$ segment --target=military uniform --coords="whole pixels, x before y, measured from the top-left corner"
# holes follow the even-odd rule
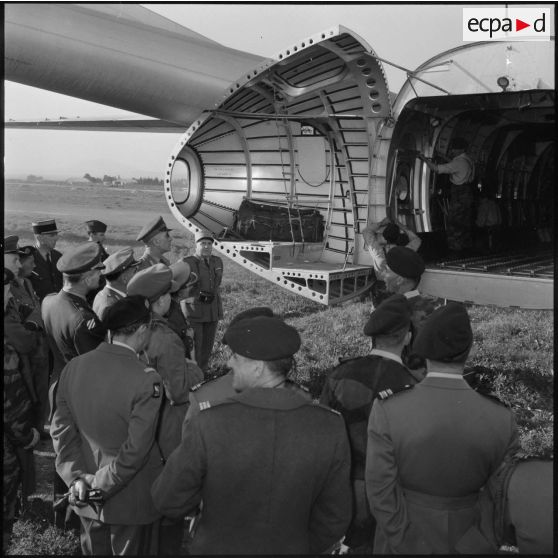
[[[148,551],[138,546],[141,533],[136,532],[132,541],[128,526],[150,526],[160,516],[153,506],[149,488],[162,467],[160,451],[154,442],[162,396],[162,379],[154,370],[145,366],[130,347],[114,344],[103,343],[95,349],[72,360],[64,369],[60,378],[51,430],[56,456],[56,470],[68,486],[76,479],[85,474],[95,475],[92,487],[102,490],[104,502],[98,514],[89,506],[74,508],[84,524],[85,535],[82,539],[82,550],[87,554],[109,554],[119,552],[142,554]],[[109,539],[96,540],[95,531],[103,526],[111,532]]]
[[[162,255],[157,259],[150,254],[147,250],[142,254],[139,260],[138,271],[140,271],[148,268],[159,263],[161,263],[167,266],[170,266],[170,261]]]
[[[324,552],[343,536],[350,519],[349,448],[343,421],[337,413],[312,403],[297,393],[284,389],[253,388],[237,395],[233,398],[204,410],[187,422],[184,436],[177,450],[172,454],[152,489],[155,506],[166,515],[180,517],[198,506],[203,497],[203,508],[200,522],[190,549],[193,554],[245,554],[256,553],[299,554]]]
[[[39,440],[33,431],[33,421],[32,404],[20,371],[21,363],[18,353],[4,336],[3,425],[3,548],[5,553],[8,546],[14,521],[18,488],[22,480],[22,466],[29,460],[24,457],[27,453],[32,461],[32,449],[23,449]]]
[[[198,281],[186,289],[186,296],[181,302],[182,309],[194,330],[196,359],[202,370],[206,370],[214,343],[218,322],[223,316],[222,302],[219,290],[221,285],[223,270],[223,263],[219,257],[212,255],[207,258],[202,258],[194,255],[184,258],[185,262],[189,264],[192,271],[198,277]],[[213,297],[210,303],[201,302],[200,297],[204,293],[211,293]]]
[[[47,294],[58,292],[62,287],[62,274],[57,268],[57,263],[63,254],[53,248],[45,258],[38,248],[34,255],[35,263],[34,273],[30,278],[31,283],[35,292],[41,302]]]
[[[149,366],[155,368],[162,378],[165,395],[162,409],[161,422],[158,439],[164,457],[167,458],[180,442],[182,425],[188,408],[188,400],[190,389],[203,379],[203,373],[195,363],[186,361],[183,344],[161,316],[155,316],[152,322],[152,332],[150,340],[143,357]]]
[[[369,421],[366,466],[366,488],[372,512],[377,521],[374,553],[386,554],[459,553],[495,553],[497,549],[480,532],[479,493],[493,472],[518,449],[519,440],[513,414],[503,405],[472,390],[459,372],[467,359],[473,340],[469,317],[461,304],[451,303],[436,310],[421,329],[414,343],[415,353],[430,360],[436,371],[429,370],[426,378],[412,389],[374,403]],[[449,372],[442,372],[445,364]]]
[[[73,358],[94,349],[103,341],[106,331],[96,315],[84,299],[77,295],[62,290],[58,293],[49,295],[44,299],[42,306],[42,315],[49,344],[54,356],[54,365],[51,383],[57,380],[62,368]]]

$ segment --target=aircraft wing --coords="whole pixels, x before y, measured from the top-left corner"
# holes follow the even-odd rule
[[[125,110],[185,126],[190,125],[203,110],[210,108],[225,96],[225,89],[246,71],[266,61],[259,56],[225,47],[140,6],[132,4],[86,4],[14,3],[5,5],[4,35],[5,53],[5,79]]]
[[[184,132],[184,124],[179,124],[163,120],[155,119],[140,119],[98,118],[93,119],[87,118],[66,118],[62,117],[58,119],[30,120],[9,120],[4,123],[4,128],[19,129],[50,130],[81,131],[140,132],[159,133],[170,133],[179,134]]]

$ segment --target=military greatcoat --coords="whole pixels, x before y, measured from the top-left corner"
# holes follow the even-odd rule
[[[349,478],[350,458],[348,442],[343,420],[338,413],[309,401],[298,393],[287,389],[252,388],[228,400],[205,409],[186,423],[184,437],[165,465],[164,471],[154,483],[152,491],[156,507],[165,515],[178,517],[196,508],[203,499],[201,520],[190,549],[193,554],[303,554],[324,552],[343,536],[351,516],[351,498]]]
[[[374,553],[384,554],[461,553],[492,553],[497,551],[478,530],[480,517],[478,505],[479,491],[504,459],[508,458],[518,449],[518,434],[513,415],[505,406],[473,391],[461,376],[429,373],[423,381],[409,390],[374,403],[369,421],[366,469],[366,486],[372,512],[377,521]]]
[[[108,524],[141,525],[151,523],[159,517],[150,495],[151,484],[162,468],[161,456],[155,440],[159,411],[163,395],[162,378],[151,368],[145,366],[130,348],[103,342],[99,347],[72,360],[64,369],[60,378],[56,399],[56,408],[50,430],[56,455],[56,470],[67,485],[83,474],[95,475],[92,487],[101,489],[106,500],[98,516],[90,506],[75,509],[76,513]]]

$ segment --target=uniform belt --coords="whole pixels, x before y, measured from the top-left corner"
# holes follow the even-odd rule
[[[435,509],[446,510],[454,510],[471,507],[478,501],[478,492],[470,495],[451,497],[432,495],[407,489],[403,489],[406,500],[412,503]]]

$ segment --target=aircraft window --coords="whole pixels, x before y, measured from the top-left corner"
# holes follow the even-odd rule
[[[174,202],[177,208],[186,218],[196,213],[202,201],[203,193],[203,181],[201,164],[195,152],[190,147],[185,147],[174,162],[171,174],[171,194]]]

